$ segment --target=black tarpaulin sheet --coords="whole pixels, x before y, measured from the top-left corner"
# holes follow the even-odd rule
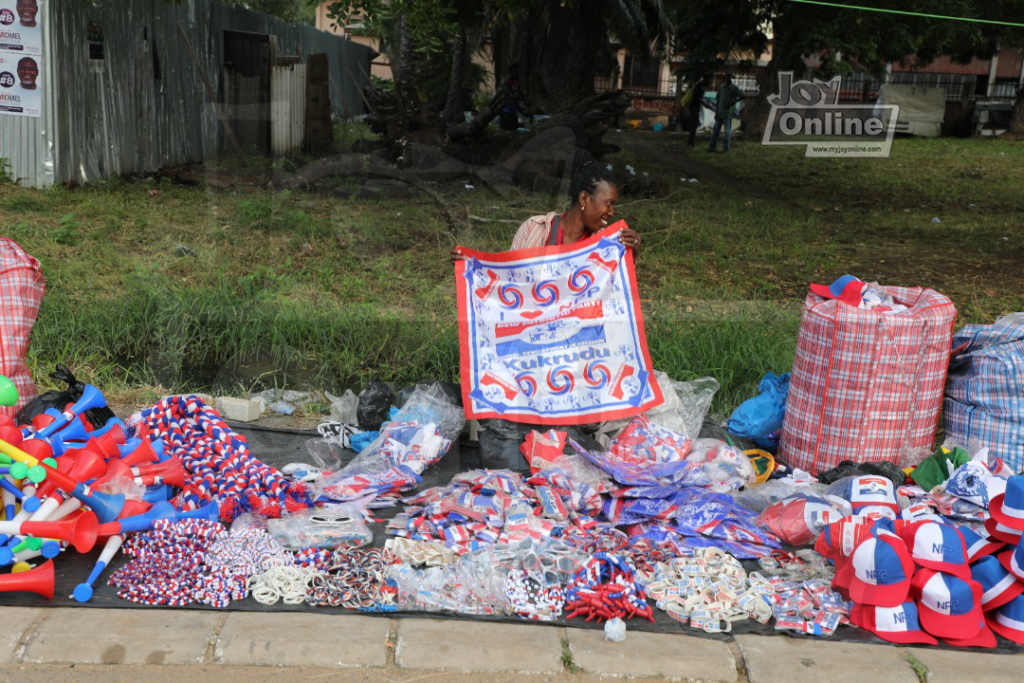
[[[128,558],[119,554],[96,583],[94,596],[89,603],[79,603],[71,597],[74,587],[87,578],[99,554],[99,547],[84,556],[67,550],[54,560],[55,572],[55,591],[52,601],[31,593],[0,593],[0,605],[38,607],[43,606],[96,608],[153,609],[147,606],[126,601],[117,597],[115,588],[106,583],[111,573],[125,563]],[[264,462],[279,468],[291,462],[312,462],[304,444],[308,439],[320,437],[315,431],[281,430],[233,424],[233,428],[245,437],[254,455]],[[655,622],[637,618],[627,622],[627,630],[646,632],[673,633],[720,639],[739,634],[778,635],[800,638],[814,638],[785,631],[776,631],[771,624],[764,625],[748,620],[735,624],[731,634],[707,634],[674,621],[663,611],[654,609]],[[475,443],[464,440],[454,445],[439,462],[423,474],[422,489],[445,484],[457,473],[475,467],[478,460]],[[226,610],[262,612],[302,612],[336,614],[352,614],[351,609],[278,604],[264,605],[250,598],[243,601],[230,603]],[[512,623],[525,623],[521,619],[514,617],[470,615],[397,611],[378,614],[386,618],[409,616],[462,619]],[[866,631],[843,625],[828,640],[871,643],[885,643]],[[535,624],[600,629],[604,626],[579,619],[561,620],[553,622],[527,622]],[[999,646],[995,650],[969,649],[979,652],[1016,653],[1024,648],[998,636]],[[386,537],[382,523],[370,523],[374,534],[373,546],[383,546]],[[374,509],[374,517],[387,520],[399,512],[399,508]],[[184,609],[212,610],[216,608],[194,604]],[[964,650],[940,644],[938,648]]]

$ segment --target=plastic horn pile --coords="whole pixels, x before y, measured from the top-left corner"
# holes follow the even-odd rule
[[[184,487],[186,473],[179,459],[164,455],[159,442],[127,438],[125,424],[113,417],[100,429],[94,429],[86,417],[87,411],[107,406],[104,396],[96,387],[87,384],[80,399],[60,411],[52,408],[36,416],[31,426],[18,427],[10,417],[0,416],[0,491],[4,521],[0,521],[0,566],[11,566],[11,574],[0,577],[0,592],[29,591],[52,598],[54,574],[52,560],[68,547],[83,554],[102,544],[100,556],[88,578],[74,589],[74,598],[82,603],[91,599],[94,585],[123,543],[125,534],[149,530],[156,519],[220,518],[215,504],[191,512],[181,512],[168,502],[175,488]],[[16,405],[18,392],[7,378],[0,376],[0,405]],[[141,500],[128,498],[117,489],[145,490]],[[32,563],[43,562],[33,569]]]

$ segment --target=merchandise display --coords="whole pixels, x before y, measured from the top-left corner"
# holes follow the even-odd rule
[[[81,383],[62,365],[53,376],[69,386],[30,401],[18,415],[0,414],[0,599],[23,605],[41,601],[237,610],[447,614],[605,629],[606,648],[626,639],[626,629],[720,635],[750,633],[1003,650],[1024,644],[1024,491],[1012,420],[956,416],[959,441],[933,444],[941,396],[939,375],[950,352],[952,303],[932,290],[888,288],[845,278],[808,296],[793,375],[766,373],[755,395],[727,418],[707,413],[718,384],[709,377],[682,383],[654,371],[638,385],[636,405],[602,424],[557,427],[506,422],[487,413],[504,405],[484,376],[468,397],[502,437],[518,466],[478,467],[486,446],[466,437],[466,412],[454,384],[419,383],[398,392],[380,380],[346,396],[319,432],[285,432],[234,424],[196,395],[171,395],[123,421],[111,411],[100,388]],[[1008,336],[990,340],[991,330],[970,330],[980,340],[965,351],[978,368],[1017,356],[1014,348],[991,350],[1018,339],[1019,319],[1001,325]],[[921,375],[901,384],[884,362],[857,375],[858,358],[892,353],[921,357]],[[958,375],[946,401],[983,405],[984,379],[975,372]],[[851,342],[844,333],[866,323],[891,329],[889,341]],[[18,405],[20,383],[0,376],[0,405]],[[852,396],[867,381],[878,404],[865,416]],[[889,420],[885,412],[898,403],[913,409]],[[921,320],[929,321],[934,337],[922,337]],[[842,356],[835,367],[824,362],[834,352]],[[649,404],[663,390],[667,404]],[[541,401],[516,402],[541,411]],[[750,449],[751,441],[778,454]]]

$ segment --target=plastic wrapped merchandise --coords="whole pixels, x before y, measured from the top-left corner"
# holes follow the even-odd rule
[[[310,547],[329,549],[343,548],[348,549],[361,547],[370,544],[374,538],[372,532],[367,526],[359,509],[352,505],[338,505],[319,509],[307,509],[275,519],[267,520],[266,527],[276,541],[286,549],[295,551]]]
[[[655,376],[664,396],[664,402],[643,414],[650,420],[663,427],[682,434],[695,435],[699,434],[704,419],[711,405],[714,396],[720,386],[715,379],[707,377],[685,382],[675,382],[664,373],[655,371]],[[630,419],[603,422],[595,439],[606,449],[614,438],[629,424]]]
[[[760,512],[771,505],[799,493],[811,496],[822,496],[827,487],[816,483],[812,480],[800,480],[789,477],[770,480],[760,485],[751,487],[743,491],[734,493],[733,497],[736,502],[745,507],[756,512]]]
[[[759,524],[773,533],[784,543],[795,546],[804,546],[811,545],[819,534],[827,525],[838,521],[851,514],[850,505],[846,501],[823,496],[814,496],[803,494],[796,494],[771,505],[764,510],[758,519]]]
[[[392,389],[386,384],[378,380],[374,380],[359,394],[357,408],[357,419],[360,429],[371,431],[379,430],[382,423],[387,420],[390,409],[394,402],[395,395]]]
[[[694,441],[686,460],[700,467],[711,483],[711,490],[718,492],[727,492],[740,489],[756,481],[757,474],[747,455],[739,449],[716,439],[698,439]]]
[[[457,440],[462,431],[466,421],[464,410],[453,400],[442,384],[436,382],[429,385],[417,385],[416,389],[408,396],[392,420],[398,422],[415,422],[421,424],[435,424],[444,438],[453,442]]]

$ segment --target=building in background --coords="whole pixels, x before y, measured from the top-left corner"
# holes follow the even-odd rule
[[[146,0],[109,0],[95,5],[74,0],[49,0],[39,4],[38,39],[30,47],[37,69],[34,85],[29,96],[17,95],[20,106],[0,108],[0,156],[7,159],[17,183],[37,187],[66,183],[88,183],[104,178],[153,172],[165,167],[207,161],[227,149],[282,154],[309,148],[312,138],[330,141],[332,111],[346,117],[364,113],[361,89],[366,85],[371,49],[303,25],[288,24],[266,14],[204,0],[153,3]],[[14,95],[0,91],[11,102]]]

